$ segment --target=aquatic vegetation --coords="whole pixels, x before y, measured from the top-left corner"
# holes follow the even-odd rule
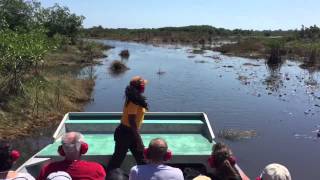
[[[202,60],[196,60],[193,62],[198,63],[208,63],[208,61]]]
[[[126,66],[126,64],[121,61],[117,60],[114,60],[110,65],[109,69],[111,73],[115,75],[123,73],[128,70],[130,69]]]
[[[204,52],[204,50],[202,49],[193,49],[191,52],[194,54],[203,54]]]
[[[123,50],[118,54],[123,58],[128,58],[130,54],[129,51],[130,50]]]
[[[243,66],[261,66],[258,64],[248,63],[244,63]]]
[[[320,48],[318,48],[314,46],[312,47],[311,47],[309,51],[306,53],[308,54],[303,63],[303,64],[300,65],[301,68],[313,70],[320,70]]]
[[[162,70],[161,71],[160,67],[157,73],[158,75],[162,75],[166,73],[166,72]]]
[[[208,56],[206,55],[203,57],[211,58],[215,60],[221,60],[221,57],[217,55]]]
[[[283,64],[282,57],[280,56],[284,55],[283,51],[284,43],[283,41],[276,39],[278,40],[272,40],[267,43],[267,47],[269,48],[268,52],[269,54],[266,63],[269,67],[278,67],[282,65]]]

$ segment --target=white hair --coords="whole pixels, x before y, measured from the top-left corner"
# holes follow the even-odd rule
[[[84,138],[82,134],[78,132],[69,132],[63,135],[61,143],[62,143],[64,151],[69,152],[73,152],[77,151],[78,152],[80,151],[81,143],[82,142],[84,142]]]

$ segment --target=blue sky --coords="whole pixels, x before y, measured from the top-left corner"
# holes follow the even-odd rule
[[[84,26],[89,27],[101,25],[110,28],[153,28],[171,26],[202,25],[209,25],[231,29],[239,28],[244,29],[291,29],[300,28],[303,23],[306,26],[315,25],[320,25],[320,0],[40,0],[44,7],[49,7],[57,3],[61,5],[66,6],[74,13],[85,16]]]

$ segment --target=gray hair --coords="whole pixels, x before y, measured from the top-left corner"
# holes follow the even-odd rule
[[[163,161],[163,159],[165,156],[168,150],[168,146],[166,141],[164,139],[160,138],[155,138],[150,141],[148,149],[149,158],[154,161],[158,162]]]
[[[61,141],[63,148],[65,151],[74,152],[75,150],[79,152],[80,151],[81,143],[82,142],[84,142],[84,138],[82,134],[78,132],[69,132],[65,134],[64,134]]]

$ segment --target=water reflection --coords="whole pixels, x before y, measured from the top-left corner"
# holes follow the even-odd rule
[[[94,80],[96,77],[96,70],[94,65],[89,65],[91,66],[88,66],[82,69],[79,73],[77,77],[77,78],[82,79]]]
[[[308,71],[309,75],[307,80],[305,82],[306,85],[311,86],[317,86],[318,84],[318,83],[315,77],[316,71],[315,69],[308,69]]]
[[[283,83],[281,71],[281,68],[283,64],[283,61],[271,61],[267,60],[265,64],[266,64],[267,70],[269,74],[266,78],[265,77],[264,83],[267,87],[268,90],[277,92],[282,86],[283,88]]]

